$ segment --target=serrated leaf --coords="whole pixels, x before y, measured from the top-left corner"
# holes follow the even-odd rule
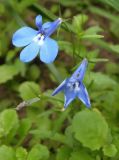
[[[1,146],[0,147],[0,160],[16,160],[15,154],[14,150],[10,147],[3,145]]]
[[[83,144],[83,146],[90,148],[92,150],[100,149],[103,146],[107,139],[108,131],[108,126],[104,118],[99,111],[95,109],[96,110],[88,110],[86,109],[76,114],[73,119],[72,128],[75,134],[75,138]]]
[[[49,152],[46,146],[39,144],[38,144],[34,146],[31,150],[28,155],[27,160],[44,160],[48,159],[49,156]]]
[[[109,144],[111,145],[106,145],[103,147],[103,151],[104,155],[110,157],[114,157],[116,155],[117,151],[116,146],[113,144]]]
[[[27,154],[27,153],[26,149],[22,147],[18,147],[16,150],[16,156],[17,160],[26,160]]]

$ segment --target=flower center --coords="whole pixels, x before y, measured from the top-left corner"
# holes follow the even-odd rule
[[[70,82],[68,83],[67,86],[70,90],[74,90],[76,92],[80,90],[80,84],[77,80],[76,82],[72,82],[74,83]]]
[[[38,35],[33,38],[33,41],[37,43],[39,44],[37,45],[42,45],[44,42],[44,35],[40,33]]]

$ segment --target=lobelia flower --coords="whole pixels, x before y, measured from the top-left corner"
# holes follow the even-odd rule
[[[70,78],[65,79],[54,91],[52,94],[52,96],[53,96],[62,91],[64,91],[65,97],[65,101],[64,108],[65,108],[77,97],[88,107],[90,107],[91,106],[89,96],[87,90],[84,85],[83,82],[82,83],[85,73],[88,62],[87,59],[84,59],[81,64],[78,68],[73,74]]]
[[[38,29],[39,30],[35,30],[31,28],[26,26],[21,28],[22,29],[17,30],[14,34],[12,40],[13,45],[17,46],[18,47],[22,47],[27,46],[21,51],[20,56],[20,60],[24,62],[29,62],[33,60],[38,54],[39,52],[40,54],[40,59],[41,61],[46,63],[50,63],[54,61],[58,53],[58,46],[57,42],[49,37],[57,28],[61,23],[63,19],[59,18],[52,22],[47,22],[42,25],[42,16],[40,15],[39,14],[36,18],[35,22]]]

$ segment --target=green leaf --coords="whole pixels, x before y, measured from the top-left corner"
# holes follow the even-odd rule
[[[89,58],[89,61],[93,63],[100,62],[105,62],[110,61],[106,58]]]
[[[22,83],[19,88],[19,91],[20,95],[24,100],[28,100],[33,98],[39,95],[40,93],[39,85],[34,82],[30,81],[25,81],[27,82]]]
[[[0,83],[4,83],[8,81],[9,80],[14,79],[12,78],[20,72],[17,70],[17,69],[14,65],[10,65],[4,64],[5,65],[1,65],[0,68]]]
[[[83,14],[79,15],[78,15],[73,18],[73,28],[75,28],[75,34],[76,32],[79,36],[82,32],[83,30],[83,25],[87,22],[88,18],[88,16]]]
[[[18,147],[16,150],[16,156],[17,160],[26,160],[27,156],[27,152],[25,148],[21,147]]]
[[[73,46],[71,42],[65,41],[58,41],[59,47],[60,45],[60,50],[62,50],[66,52],[67,54],[71,55],[73,52],[73,47],[72,49]]]
[[[21,120],[20,123],[19,132],[20,136],[22,136],[26,135],[29,130],[31,126],[31,122],[30,119],[26,118],[25,118]]]
[[[103,38],[105,36],[94,34],[91,35],[85,34],[81,36],[81,38],[85,39],[89,39],[92,38],[90,39],[95,38]]]
[[[0,160],[16,160],[15,154],[14,150],[10,147],[3,145],[1,146],[0,147]]]
[[[117,86],[117,82],[107,75],[106,75],[102,73],[97,72],[99,73],[97,73],[91,72],[85,76],[87,82],[91,83],[92,81],[92,88],[95,90],[99,89],[102,90],[108,89],[112,89]]]
[[[18,117],[16,111],[12,109],[7,109],[3,111],[0,115],[0,137],[5,136],[6,136],[11,133],[12,133],[16,134],[14,132],[16,131],[19,125]]]
[[[70,158],[70,154],[68,153],[71,153],[71,148],[70,148],[66,146],[62,146],[64,147],[60,147],[58,150],[57,157],[56,155],[56,160],[68,160]]]
[[[100,32],[104,30],[98,26],[91,26],[93,27],[89,27],[89,28],[85,30],[85,34],[98,34],[96,33]]]
[[[47,66],[48,68],[57,80],[59,83],[62,82],[62,76],[61,75],[53,63],[49,64],[47,64]]]
[[[22,143],[24,139],[28,133],[30,129],[32,124],[30,119],[26,118],[25,118],[20,121],[20,125],[18,131],[19,138],[18,142],[19,144]]]
[[[116,146],[113,144],[109,144],[111,145],[105,145],[103,148],[104,155],[110,157],[114,157],[116,155],[117,151]]]
[[[80,37],[85,39],[86,38],[103,38],[104,36],[96,34],[101,31],[103,30],[98,26],[93,26],[85,30],[84,34]]]
[[[93,158],[85,151],[80,149],[79,151],[74,151],[76,152],[71,153],[71,158],[68,160],[94,160],[94,158]]]
[[[113,52],[118,53],[119,53],[119,45],[114,45],[110,44],[110,48]]]
[[[34,146],[31,150],[28,155],[27,160],[45,160],[49,158],[49,152],[46,146],[39,144],[38,144]]]
[[[34,64],[35,65],[31,65],[29,68],[28,73],[28,79],[35,81],[35,80],[39,79],[40,75],[40,71],[38,66]]]
[[[74,133],[75,133],[75,138],[79,141],[86,147],[90,148],[92,150],[100,149],[105,143],[107,139],[108,131],[108,126],[104,118],[98,110],[95,110],[97,109],[91,111],[91,110],[86,109],[78,113],[74,116],[72,125]]]
[[[22,76],[26,76],[26,69],[27,69],[25,64],[18,59],[15,61],[14,67],[18,70],[18,71],[21,75]]]

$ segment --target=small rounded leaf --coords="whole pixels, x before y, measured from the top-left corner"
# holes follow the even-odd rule
[[[17,160],[25,160],[27,156],[27,152],[25,148],[21,147],[18,147],[16,150],[16,156]]]
[[[3,145],[1,146],[0,147],[0,160],[16,160],[15,153],[13,149],[13,148]]]
[[[100,149],[104,144],[107,138],[108,134],[108,126],[105,120],[99,111],[95,109],[96,110],[88,110],[86,109],[78,113],[74,116],[72,127],[75,134],[75,138],[83,144],[83,146],[90,148],[92,150]]]
[[[45,160],[49,158],[49,151],[46,146],[39,144],[38,144],[34,146],[31,150],[28,155],[27,160]]]
[[[116,155],[117,151],[117,149],[115,145],[113,144],[109,145],[105,145],[103,148],[103,151],[104,155],[110,157],[114,157]]]

